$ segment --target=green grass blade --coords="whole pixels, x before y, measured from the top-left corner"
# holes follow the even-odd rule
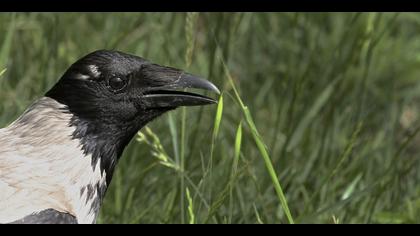
[[[7,63],[8,59],[12,46],[14,33],[15,33],[15,24],[16,26],[15,19],[15,13],[13,13],[11,19],[11,21],[7,30],[7,33],[5,34],[5,38],[0,51],[0,68],[5,68]]]
[[[173,113],[169,113],[168,115],[168,119],[169,129],[170,131],[173,148],[174,155],[176,164],[180,166],[179,151],[178,134],[177,130],[176,123],[172,114]]]
[[[193,201],[191,197],[190,192],[187,186],[186,191],[186,195],[188,202],[188,208],[189,220],[189,224],[194,224],[195,222],[195,218],[193,206]]]
[[[184,174],[185,168],[185,160],[186,136],[186,126],[187,112],[186,107],[182,107],[181,130],[181,137],[180,156],[179,154],[180,160],[180,165],[181,169],[180,178],[180,192],[181,194],[180,199],[181,219],[181,223],[185,224],[185,212],[184,208],[185,208],[184,204],[185,198],[185,178]],[[187,70],[190,67],[192,60],[194,45],[194,27],[197,16],[197,13],[187,13],[186,18],[185,29],[187,48],[185,54],[185,61]]]
[[[321,182],[320,186],[317,187],[317,190],[313,193],[311,197],[311,202],[317,196],[319,195],[322,189],[338,172],[344,163],[348,158],[351,154],[353,150],[360,132],[361,132],[363,126],[363,122],[359,122],[356,127],[356,128],[352,134],[351,137],[342,153],[338,158],[339,161],[337,163],[330,173],[330,174],[325,177]],[[305,206],[304,213],[305,211],[306,213],[307,209]]]
[[[362,178],[363,175],[361,174],[359,174],[351,183],[346,189],[343,194],[341,198],[341,200],[344,200],[348,198],[353,194],[355,190],[357,185]]]
[[[273,166],[265,144],[264,143],[257,129],[250,112],[243,102],[238,92],[231,76],[229,70],[222,57],[221,56],[221,61],[223,65],[226,75],[235,94],[237,100],[240,105],[246,121],[249,126],[254,140],[257,146],[259,151],[263,158],[267,169],[273,183],[273,185],[278,196],[278,198],[285,213],[289,223],[294,224],[294,221],[288,206],[287,200],[285,196],[279,181],[275,170]]]
[[[220,125],[222,120],[223,108],[223,95],[222,93],[219,99],[218,105],[215,118],[214,119],[214,126],[212,136],[210,151],[210,156],[208,171],[208,181],[212,183],[213,177],[213,162],[214,154],[215,144],[218,134]],[[210,185],[209,192],[209,196],[210,200],[209,201],[211,205],[212,203],[212,195],[213,193],[211,183]],[[210,208],[209,211],[209,216],[213,214],[213,213]]]
[[[122,209],[123,205],[122,200],[123,199],[122,192],[123,194],[122,187],[123,189],[122,176],[121,171],[117,170],[116,172],[115,185],[116,189],[114,198],[115,200],[114,205],[115,203],[115,210],[118,215],[121,214]]]
[[[230,178],[230,183],[229,204],[229,223],[232,223],[233,211],[233,196],[234,180],[236,176],[238,167],[239,159],[241,151],[242,137],[242,121],[241,121],[238,126],[235,138],[235,143],[234,158],[232,168],[232,172]]]
[[[255,204],[253,204],[253,207],[255,214],[258,224],[264,224],[259,213],[257,208]]]
[[[307,128],[311,123],[311,122],[316,116],[317,115],[328,100],[332,94],[334,90],[335,82],[334,82],[332,83],[331,83],[326,87],[315,101],[311,108],[309,110],[305,115],[305,116],[299,124],[295,131],[293,133],[290,139],[289,143],[287,147],[287,151],[290,151],[296,147],[302,139]]]
[[[249,111],[247,107],[245,107],[243,111],[244,111],[246,120],[248,124],[250,127],[252,135],[261,154],[264,159],[267,168],[277,194],[282,206],[283,210],[284,210],[286,215],[289,222],[289,223],[293,224],[294,222],[293,218],[289,209],[286,197],[285,196],[279,181],[275,170],[272,164],[271,159],[269,155],[265,145],[256,128],[255,124]]]
[[[331,174],[328,176],[327,181],[333,178],[338,172],[344,163],[344,161],[348,159],[352,152],[359,136],[360,131],[361,132],[363,126],[363,122],[359,122],[355,130],[352,135],[350,140],[341,156],[340,155],[339,161],[336,166],[333,170]]]
[[[241,150],[242,138],[242,121],[241,121],[238,126],[235,139],[235,146],[234,161],[233,170],[234,174],[236,173],[238,165]]]
[[[223,106],[223,93],[222,93],[219,98],[216,114],[216,116],[214,122],[214,126],[213,139],[214,139],[218,136],[219,132],[220,125],[222,120]]]
[[[179,173],[180,175],[180,190],[181,194],[180,201],[181,217],[181,221],[184,225],[185,221],[185,212],[184,208],[185,208],[184,204],[185,198],[185,190],[184,192],[185,186],[185,179],[184,175],[185,167],[185,158],[186,138],[186,126],[187,112],[185,107],[183,107],[182,109],[182,113],[181,134],[181,138],[180,159],[180,168],[181,172]]]
[[[194,48],[195,41],[194,32],[195,23],[196,23],[198,17],[198,13],[196,12],[188,12],[186,16],[185,30],[186,34],[187,49],[185,55],[185,59],[187,67],[191,65]]]
[[[7,68],[6,68],[1,71],[0,72],[0,78],[7,70]]]

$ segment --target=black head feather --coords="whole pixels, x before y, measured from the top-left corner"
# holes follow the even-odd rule
[[[108,184],[110,182],[114,168],[125,147],[136,133],[140,129],[150,121],[167,111],[183,105],[202,105],[214,103],[213,99],[190,93],[171,91],[175,88],[182,88],[191,87],[209,89],[217,92],[216,87],[207,81],[194,77],[178,69],[158,65],[150,62],[143,58],[116,51],[99,50],[89,54],[78,60],[67,70],[59,81],[46,95],[66,105],[66,112],[70,112],[73,116],[70,125],[76,128],[72,138],[79,139],[84,152],[92,155],[92,164],[94,168],[99,160],[101,170],[106,172]]]

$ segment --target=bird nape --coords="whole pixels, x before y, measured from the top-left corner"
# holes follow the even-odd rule
[[[181,70],[152,63],[143,58],[116,51],[99,50],[91,53],[76,61],[45,96],[34,102],[19,118],[6,128],[0,130],[0,223],[94,223],[113,173],[115,167],[126,146],[138,131],[149,122],[163,113],[181,106],[195,106],[217,103],[214,99],[190,92],[180,91],[186,88],[201,89],[219,93],[218,88],[208,81],[187,73]]]

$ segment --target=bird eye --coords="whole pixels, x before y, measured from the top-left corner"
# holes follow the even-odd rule
[[[127,82],[126,80],[119,77],[111,77],[108,81],[108,86],[113,90],[116,92],[121,90],[126,87]]]

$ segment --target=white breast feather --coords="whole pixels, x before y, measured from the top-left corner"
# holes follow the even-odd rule
[[[76,128],[69,126],[71,115],[60,112],[58,108],[65,107],[49,98],[42,98],[34,105],[37,109],[29,110],[21,116],[30,116],[33,123],[25,125],[16,122],[4,129],[0,129],[0,223],[11,222],[22,218],[32,213],[41,211],[50,208],[75,215],[79,223],[92,223],[96,220],[97,212],[89,211],[96,196],[87,201],[87,190],[81,195],[81,188],[90,185],[95,186],[98,182],[102,186],[106,184],[106,173],[101,173],[99,167],[100,161],[97,162],[96,168],[92,168],[91,156],[84,156],[78,139],[70,138]],[[98,194],[95,187],[94,195]],[[28,134],[27,136],[19,137],[23,134]]]

